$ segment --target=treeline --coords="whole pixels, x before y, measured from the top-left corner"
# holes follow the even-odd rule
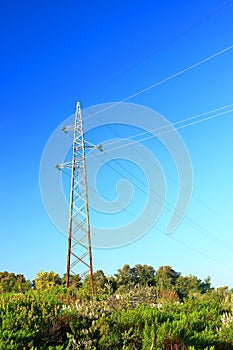
[[[131,267],[127,264],[118,270],[113,276],[106,276],[102,270],[98,270],[93,274],[95,292],[98,294],[120,294],[125,293],[133,288],[141,286],[146,287],[153,287],[156,292],[156,297],[163,296],[172,298],[180,301],[197,293],[203,294],[211,290],[210,276],[203,281],[192,275],[186,276],[182,276],[180,272],[176,272],[171,266],[162,266],[156,271],[152,266],[137,264],[133,267]],[[5,271],[6,272],[0,272],[0,293],[19,292],[24,292],[31,289],[42,290],[59,285],[61,286],[65,286],[65,275],[61,277],[53,271],[47,272],[40,271],[33,281],[26,280],[24,276],[20,274],[9,273]],[[73,284],[76,288],[80,288],[87,291],[89,287],[89,276],[82,282],[76,275],[75,282],[73,278]],[[71,284],[72,282],[72,275],[71,277]]]
[[[60,276],[53,271],[47,272],[40,271],[33,281],[27,281],[23,275],[17,275],[6,272],[0,273],[0,350],[54,350],[88,349],[93,350],[154,350],[233,350],[233,292],[226,287],[212,289],[209,276],[203,281],[194,276],[183,276],[168,266],[160,267],[156,272],[152,266],[138,264],[133,267],[125,265],[112,276],[106,276],[103,271],[99,270],[94,273],[95,297],[91,296],[88,277],[82,282],[76,280],[70,288],[65,288],[65,278]]]

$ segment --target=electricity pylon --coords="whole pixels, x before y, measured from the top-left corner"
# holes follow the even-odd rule
[[[87,145],[84,139],[84,133],[80,102],[77,102],[74,125],[72,126],[63,127],[63,130],[66,134],[69,130],[73,130],[73,140],[72,161],[57,165],[58,169],[67,168],[71,168],[70,200],[69,205],[68,241],[68,245],[66,269],[66,285],[69,286],[71,282],[71,276],[78,276],[82,279],[85,275],[89,273],[90,283],[90,288],[93,296],[94,294],[92,258],[91,241],[89,215],[88,196],[87,185],[86,162],[86,149],[96,147]]]

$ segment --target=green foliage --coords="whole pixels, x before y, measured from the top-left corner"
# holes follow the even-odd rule
[[[33,281],[34,285],[37,290],[41,290],[50,289],[57,285],[58,285],[62,284],[62,280],[59,275],[52,271],[48,272],[45,272],[41,270],[36,276],[35,280]]]
[[[155,280],[158,291],[167,290],[173,290],[177,280],[180,275],[180,273],[175,271],[169,266],[161,266],[156,272]]]
[[[90,291],[88,277],[81,286],[80,281],[76,281],[72,287],[66,289],[59,275],[53,272],[39,272],[34,282],[36,289],[26,290],[31,285],[20,275],[2,273],[2,285],[9,281],[8,287],[4,287],[7,293],[0,293],[0,350],[71,350],[75,349],[106,350],[133,350],[138,349],[147,350],[233,350],[233,303],[232,292],[226,287],[215,289],[211,288],[209,279],[202,281],[194,276],[183,277],[169,266],[159,268],[156,274],[152,267],[145,265],[137,265],[132,268],[127,264],[113,276],[107,277],[102,270],[95,271],[94,278],[96,297],[92,298]]]
[[[106,276],[102,270],[97,270],[93,275],[93,281],[95,294],[99,295],[100,294],[108,294],[112,292],[112,286],[110,282],[108,277]],[[90,279],[89,274],[85,279],[83,283],[82,287],[86,289],[90,289]]]
[[[121,291],[126,291],[126,290],[131,288],[136,285],[137,281],[137,280],[134,269],[133,269],[127,264],[126,264],[120,269],[118,269],[116,274],[114,275],[117,286],[117,288],[123,290]]]
[[[66,334],[63,322],[63,313],[61,300],[58,296],[58,289],[55,293],[40,293],[36,291],[30,291],[25,294],[19,293],[2,295],[0,298],[0,322],[1,326],[0,331],[0,344],[5,349],[30,349],[39,345],[40,343],[47,346],[53,345],[59,345],[66,338]]]
[[[81,279],[79,275],[70,275],[69,278],[69,283],[72,288],[77,288],[81,287],[82,284]],[[66,286],[66,275],[65,273],[61,279],[61,284],[64,286]],[[60,281],[59,279],[59,283],[60,285]]]
[[[145,324],[143,331],[142,344],[142,350],[147,350],[153,348],[155,340],[155,332],[154,328],[150,325],[149,326],[148,321],[146,321]]]
[[[132,268],[127,264],[120,269],[118,269],[117,273],[114,275],[117,289],[119,293],[124,292],[137,285],[148,286],[154,286],[155,284],[155,271],[153,267],[152,266],[137,264]]]
[[[6,271],[2,272],[0,272],[0,293],[7,293],[12,291],[15,292],[24,292],[30,289],[31,287],[31,283],[28,279],[27,281],[24,276],[20,274],[15,275],[14,273],[10,273]]]
[[[210,283],[210,279],[209,277],[202,282],[202,281],[195,276],[189,275],[191,276],[182,276],[180,275],[176,280],[175,284],[175,288],[179,296],[182,300],[185,298],[194,296],[197,294],[203,294],[211,290]]]

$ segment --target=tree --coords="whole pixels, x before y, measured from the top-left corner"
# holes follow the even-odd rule
[[[24,275],[20,274],[8,273],[10,272],[5,271],[4,272],[0,272],[0,293],[17,292],[24,292],[30,289],[31,287],[31,283],[30,281],[25,279]]]
[[[201,288],[202,294],[206,293],[208,291],[212,290],[213,288],[212,289],[211,284],[210,280],[211,280],[210,276],[206,276],[208,277],[203,280],[205,281],[201,283]]]
[[[182,299],[192,296],[197,293],[200,293],[201,291],[201,280],[200,280],[195,276],[189,275],[191,276],[180,276],[177,278],[176,285],[176,290],[181,300]]]
[[[233,300],[231,293],[228,288],[228,286],[224,286],[214,289],[212,288],[208,295],[211,300],[215,300],[216,302],[226,306],[231,304]]]
[[[177,272],[174,270],[169,266],[161,266],[156,272],[155,280],[156,282],[156,287],[159,293],[160,292],[164,290],[174,290],[174,287],[179,276],[180,276],[180,272]]]
[[[155,271],[153,267],[152,266],[137,264],[133,267],[132,268],[127,264],[125,264],[122,268],[117,270],[117,272],[114,276],[117,287],[118,292],[124,292],[130,289],[131,289],[137,285],[145,286],[151,286],[155,285]]]
[[[47,272],[45,272],[41,270],[36,276],[35,280],[33,281],[34,287],[38,290],[43,290],[52,288],[57,285],[61,285],[62,284],[62,280],[60,276],[53,271]]]
[[[155,271],[153,267],[151,266],[146,265],[136,264],[134,268],[133,267],[134,272],[133,273],[135,276],[136,283],[141,285],[144,286],[150,286],[155,285]]]
[[[122,289],[129,289],[136,285],[138,280],[137,277],[136,270],[129,267],[131,266],[127,264],[125,264],[122,268],[117,270],[117,273],[114,275],[116,282],[118,290],[121,287],[125,287]]]
[[[97,270],[93,275],[94,290],[98,293],[107,293],[109,288],[108,287],[108,278],[107,278],[102,270]]]
[[[97,270],[97,271],[93,273],[93,284],[95,293],[99,294],[106,293],[108,289],[108,278],[107,278],[102,270]],[[83,282],[83,283],[82,287],[85,289],[90,289],[90,277],[91,276],[87,275]]]

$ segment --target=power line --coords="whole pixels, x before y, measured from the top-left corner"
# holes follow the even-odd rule
[[[140,143],[140,142],[148,140],[152,138],[173,132],[177,130],[201,123],[205,121],[213,119],[218,117],[233,112],[233,107],[232,109],[216,114],[210,116],[190,123],[173,128],[171,125],[169,129],[163,132],[153,135],[137,140],[133,140],[129,143],[126,143],[122,145],[112,148],[111,148],[107,151],[111,151],[126,147],[127,146],[132,145],[132,143]],[[145,132],[128,137],[127,139],[131,140],[131,139],[140,135],[146,134],[162,129],[160,128],[156,128],[158,129],[152,129]],[[109,145],[122,142],[118,140],[111,142],[107,144]],[[90,155],[86,158],[90,158],[94,156],[95,155]],[[184,122],[182,121],[177,121],[176,124]],[[189,119],[191,119],[195,118],[195,116],[194,116]],[[204,113],[207,114],[211,112],[209,112]],[[108,127],[108,124],[104,126]],[[232,106],[233,104],[232,104],[228,106]],[[166,126],[162,127],[162,128],[166,128],[164,127]]]
[[[204,63],[209,61],[214,58],[228,51],[233,48],[233,45],[230,46],[194,64],[172,75],[141,90],[125,98],[121,101],[114,104],[102,110],[102,112],[110,109],[122,102],[125,102],[131,99],[160,85],[172,79],[177,77],[182,74]],[[176,129],[176,130],[192,125],[199,123],[203,121],[211,119],[219,115],[222,115],[226,113],[229,113],[229,110],[228,112],[224,112],[220,113],[215,116],[211,116],[203,119],[204,120],[195,121],[187,125],[183,125],[177,128]],[[100,113],[101,111],[98,112],[88,117],[89,118]],[[165,133],[170,132],[168,129]],[[148,139],[148,138],[149,137],[145,138]],[[135,141],[138,142],[140,141]]]
[[[156,227],[155,226],[155,230],[156,230],[164,235],[169,238],[184,246],[188,249],[194,251],[194,252],[206,257],[207,258],[210,260],[218,263],[218,261],[214,258],[205,253],[204,253],[193,247],[177,239],[170,235],[166,235],[162,230]],[[139,219],[141,221],[150,227],[151,225],[144,220],[139,217],[135,214],[126,208],[122,208],[119,204],[115,203],[113,204],[118,207],[124,211],[128,213],[135,218]],[[109,201],[109,197],[108,199],[105,195],[101,194],[101,195],[105,200]],[[94,192],[95,192],[95,190],[89,187],[90,190]],[[230,267],[228,266],[227,266],[228,268]]]
[[[210,233],[199,224],[192,219],[186,215],[185,214],[184,219],[186,221],[193,227],[204,235],[210,239],[214,240],[215,242],[219,244],[223,247],[229,249],[229,247],[227,246],[220,240],[215,236]],[[114,162],[140,183],[144,186],[146,187],[146,185],[131,172],[120,164],[116,159],[112,159],[105,151],[105,154],[108,158]],[[229,110],[231,111],[226,111],[207,118],[201,119],[203,120],[196,121],[186,125],[183,125],[175,129],[183,128],[203,121],[211,119],[214,117],[228,113],[232,111],[233,111],[233,109]],[[173,212],[174,208],[175,207],[171,204],[165,199],[165,203],[170,207],[169,209],[166,205],[165,207],[168,211]],[[221,110],[222,109],[233,105],[233,104],[231,104],[226,106],[218,108],[209,112],[203,113],[198,115],[202,115],[207,114],[213,111]],[[122,176],[124,176],[123,174],[114,168],[108,163],[106,164],[116,172]],[[135,186],[140,190],[146,194],[149,194],[136,184],[134,183]],[[135,141],[136,143],[154,137],[154,136],[151,136],[137,141]],[[197,116],[193,117],[176,122],[176,124],[181,122],[195,118]],[[152,192],[156,195],[156,199],[158,202],[158,195],[155,191],[151,190],[149,191]],[[163,133],[156,135],[155,136],[161,135],[174,130],[168,130]],[[119,147],[111,149],[110,150],[114,150],[122,147],[127,145],[124,145]],[[115,131],[111,129],[117,136],[119,136]],[[110,128],[107,124],[106,127]],[[133,137],[137,136],[138,135],[134,135]],[[179,215],[179,213],[177,214],[175,215]],[[98,157],[100,156],[95,155]],[[161,196],[160,199],[162,199]],[[149,132],[144,132],[147,133]]]
[[[233,48],[233,45],[231,45],[199,61],[198,62],[191,65],[178,72],[173,74],[168,77],[161,80],[127,97],[118,102],[114,103],[111,105],[103,109],[84,118],[84,120],[86,120],[103,112],[113,108],[114,107],[133,98],[158,86],[173,79],[190,70],[197,67],[202,64],[207,62],[220,55],[227,52]]]
[[[189,245],[181,241],[176,238],[172,237],[174,236],[169,235],[168,237],[178,243],[182,245],[188,249],[193,251],[201,255],[206,257],[211,260],[218,263],[218,262],[215,258],[211,257],[210,256],[206,254],[201,252],[192,246]],[[227,266],[229,268],[230,268],[232,267]],[[224,265],[226,266],[225,264]]]
[[[121,73],[118,75],[122,75],[127,73],[131,71],[135,68],[149,59],[153,56],[160,52],[163,49],[174,43],[179,39],[188,34],[209,20],[214,16],[233,3],[233,0],[231,0],[224,3],[220,6],[219,7],[214,9],[208,13],[206,15],[204,18],[200,18],[199,20],[192,24],[186,29],[174,36],[169,40],[167,42],[163,43],[149,54],[147,55],[136,64],[131,65],[128,69],[126,69]]]
[[[189,224],[208,238],[213,240],[219,244],[226,248],[223,242],[216,237],[210,233],[200,225],[186,215],[185,214],[184,218]],[[152,197],[151,192],[155,195],[155,199],[161,204],[163,200],[170,208],[165,205],[165,207],[168,211],[173,212],[175,207],[167,201],[162,198],[152,189],[150,189],[150,193],[144,190],[134,182],[134,184],[139,190]],[[231,107],[233,104],[229,104],[194,116],[178,121],[173,124],[174,125],[180,124],[197,118],[198,117],[212,113],[221,110]],[[125,171],[138,182],[142,185],[147,188],[143,181],[142,181],[115,159],[111,158],[106,152],[104,152],[107,157]],[[195,121],[185,125],[182,125],[176,128],[175,129],[176,130],[192,125],[205,121],[224,114],[233,111],[233,109],[229,110],[231,111],[226,111],[210,116],[206,118],[202,118],[201,120]],[[174,131],[174,129],[170,129],[156,135],[150,136],[141,140],[133,141],[133,143],[137,143],[148,139]],[[105,164],[112,169],[121,176],[125,176],[118,170],[117,170],[108,163]],[[113,129],[107,124],[104,126],[107,128],[117,136],[121,136]],[[135,135],[133,137],[145,134],[148,134],[149,131]],[[155,130],[160,130],[165,128],[168,126],[163,126],[156,129]],[[118,147],[108,150],[111,151],[123,147],[123,146]],[[175,215],[179,215],[177,208]],[[97,119],[101,120],[100,116],[97,116]],[[100,158],[99,155],[95,154],[96,157]],[[150,132],[155,131],[150,129]],[[160,198],[160,201],[157,199]]]
[[[194,252],[206,257],[207,258],[210,260],[218,263],[218,261],[212,257],[207,254],[202,252],[195,248],[190,246],[187,244],[175,238],[170,235],[166,235],[162,230],[156,227],[155,226],[155,230],[156,230],[164,235],[170,239],[172,239],[178,243],[184,246],[188,249],[194,251]],[[148,229],[151,225],[151,224],[139,217],[137,215],[127,208],[124,208],[117,203],[113,202],[112,204],[120,209],[125,212],[129,214],[133,217],[139,220],[145,224],[148,225]],[[106,201],[110,201],[108,197],[101,193],[101,195]],[[89,186],[88,185],[88,190],[90,190],[95,193],[96,193],[96,190]],[[62,169],[62,172],[70,178],[70,174],[69,174]],[[115,170],[114,167],[113,170]]]
[[[170,127],[172,126],[184,123],[184,122],[192,120],[202,116],[207,115],[214,112],[231,107],[233,106],[233,102],[232,104],[225,105],[212,110],[207,111],[184,119],[179,120],[175,122],[171,125],[164,125],[158,128],[147,130],[131,136],[130,136],[126,138],[130,140],[132,139],[139,136],[145,135],[150,133],[168,128],[172,128]],[[116,144],[119,143],[119,140],[113,140],[112,142],[108,142],[108,145]],[[110,126],[106,124],[104,126],[110,129]],[[111,127],[111,131],[116,134],[114,130]],[[100,120],[103,121],[100,117],[96,117]],[[216,114],[218,115],[214,115],[214,116],[218,116],[221,114]],[[159,136],[160,134],[152,136]],[[188,127],[191,124],[187,124]],[[200,123],[202,120],[203,119],[200,119]],[[229,112],[230,112],[233,110],[231,109]],[[136,140],[139,141],[141,140]]]
[[[191,218],[186,215],[184,215],[184,220],[191,226],[202,234],[216,243],[227,249],[231,249],[215,236],[209,232]],[[111,158],[108,154],[104,153],[111,161],[115,163],[125,171],[138,182],[146,188],[147,188],[143,181],[142,181],[134,175],[131,171],[126,168],[120,163],[115,159]],[[139,186],[137,183],[133,182],[134,185],[142,192],[147,195],[148,195],[156,200],[157,202],[162,203],[161,200],[163,201],[163,197],[162,199],[153,189],[150,189],[150,193],[149,193]],[[165,199],[164,198],[165,203],[171,208],[168,208],[165,204],[165,208],[170,212],[174,212],[174,206]],[[111,164],[107,163],[104,165],[106,165],[117,173],[124,178],[124,174],[120,171],[119,170],[114,168]],[[176,208],[175,214],[179,216],[179,213],[177,209]],[[100,158],[100,155],[95,154],[97,158]],[[152,193],[155,195],[154,197],[150,194]]]
[[[200,225],[186,215],[185,214],[184,218],[187,222],[197,230],[203,234],[207,237],[213,240],[219,244],[226,248],[226,247],[223,242],[216,237],[210,233]],[[144,183],[131,172],[115,159],[111,158],[106,152],[104,152],[107,157],[112,161],[122,168],[125,171],[132,177],[147,189],[147,187]],[[191,117],[175,123],[176,124],[191,120],[198,117],[199,116],[201,116],[221,110],[228,107],[233,106],[233,104],[217,108],[208,112],[202,113],[196,116]],[[158,202],[162,203],[162,202],[158,200],[158,196],[163,202],[163,198],[156,193],[153,189],[150,189],[150,190],[149,196],[153,197],[151,196],[151,192],[156,196],[155,198]],[[165,207],[168,211],[173,212],[175,207],[171,204],[165,199],[165,203],[171,208]],[[108,163],[107,162],[107,166],[108,166],[112,169],[119,174],[124,177],[124,175],[119,171],[114,168]],[[200,122],[214,117],[210,116],[201,120],[193,122],[189,124],[188,125],[192,125],[198,122]],[[108,125],[104,125],[113,132],[116,136],[120,136],[117,132]],[[147,191],[144,190],[140,187],[134,182],[134,185],[141,191],[148,195]],[[172,130],[168,130],[161,134],[163,134],[171,131]],[[215,116],[223,114],[227,112],[223,112],[216,115]],[[176,215],[180,215],[179,214],[176,208]],[[97,117],[101,122],[101,119],[98,115]],[[183,126],[180,126],[180,128],[184,127],[188,126],[187,125]],[[100,158],[97,154],[96,157]],[[160,129],[164,128],[165,127],[161,127]],[[141,142],[139,141],[141,140],[137,141],[135,142]]]

